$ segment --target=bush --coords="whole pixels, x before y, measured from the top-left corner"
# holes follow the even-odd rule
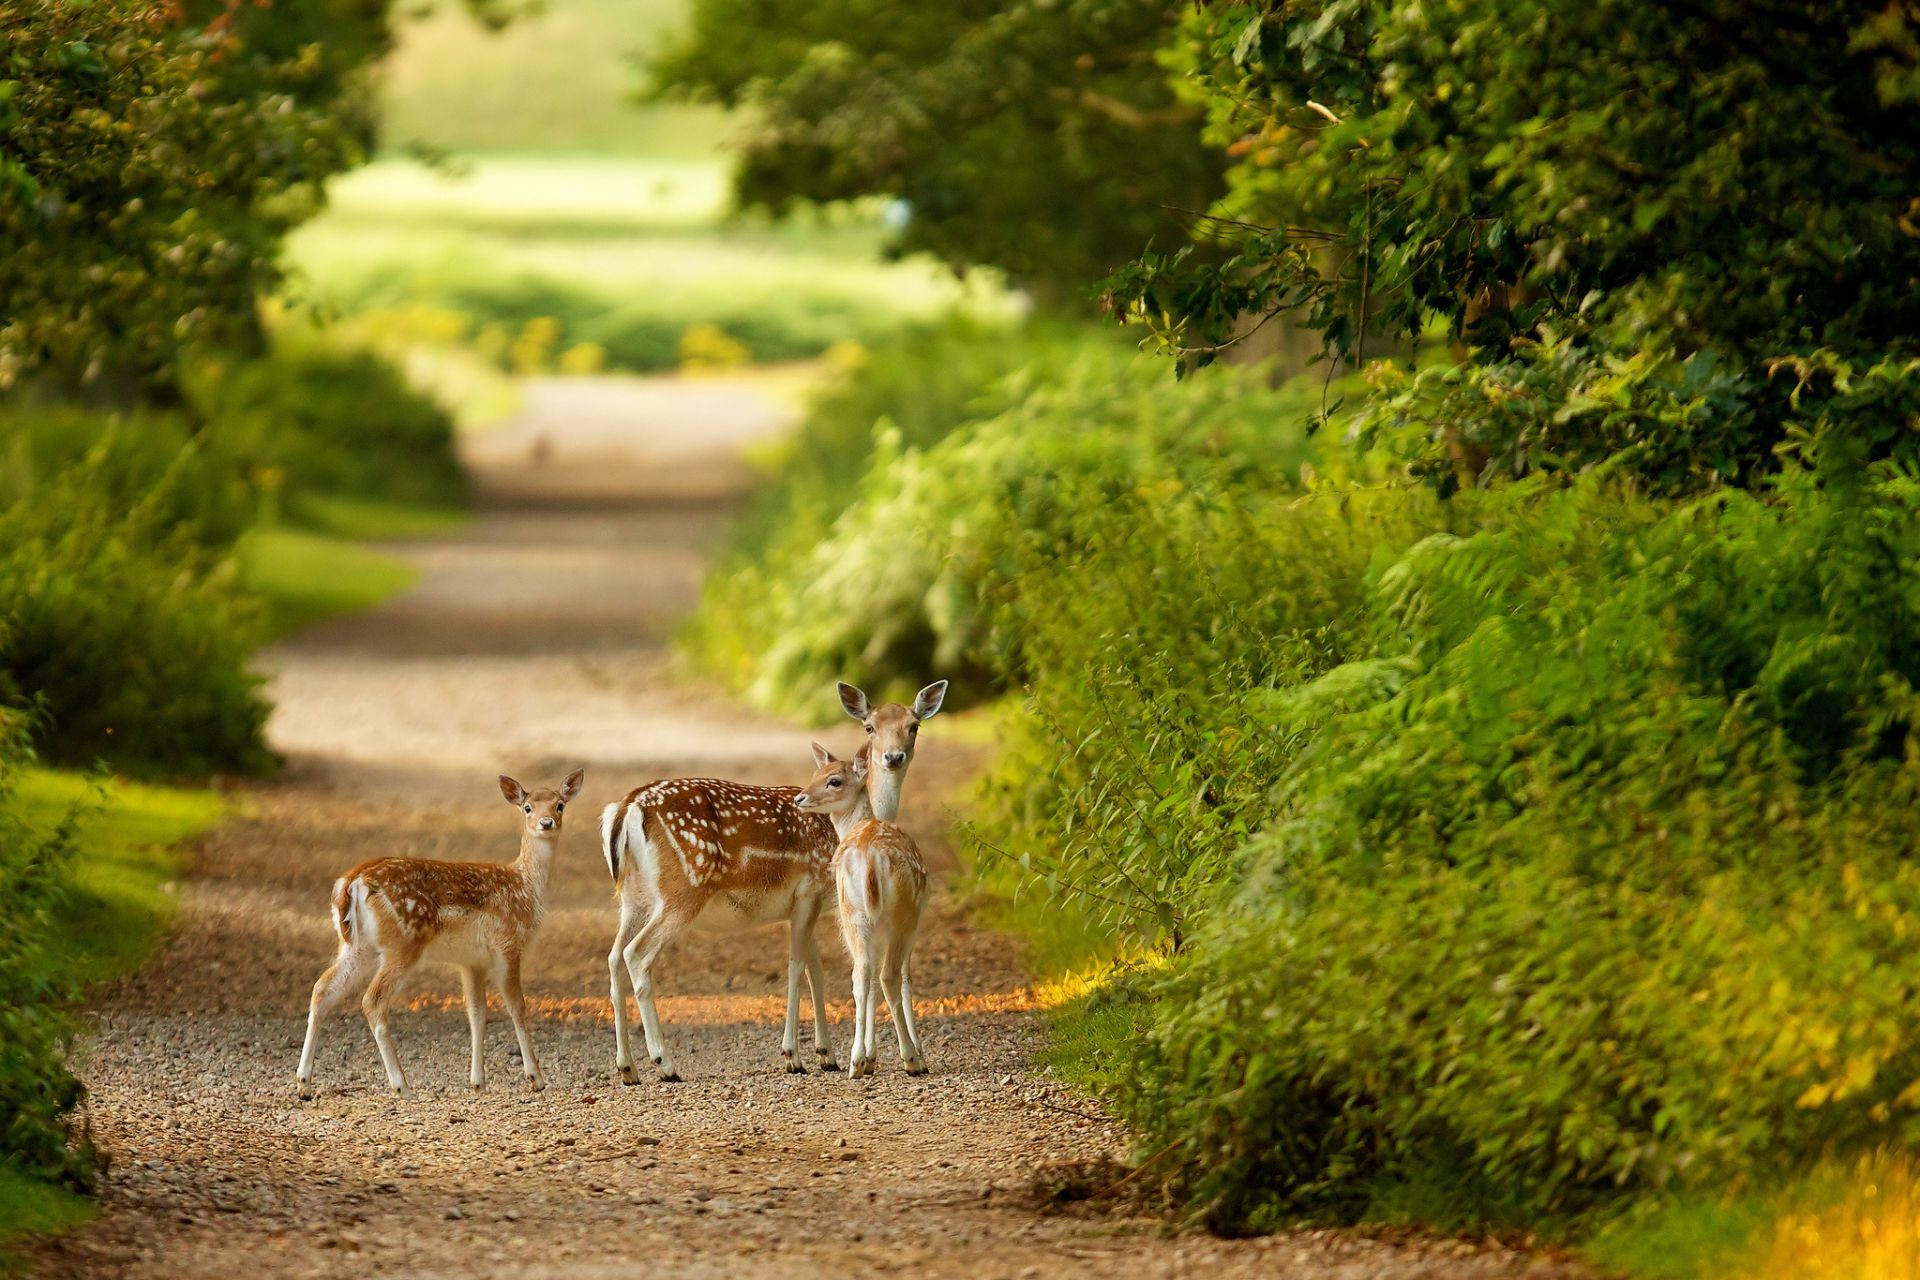
[[[83,1095],[83,1087],[66,1065],[66,1049],[75,1029],[68,1002],[78,993],[49,946],[52,923],[67,890],[65,866],[73,847],[64,827],[45,837],[27,833],[7,804],[18,772],[27,760],[23,717],[0,709],[0,1164],[39,1180],[84,1188],[90,1169],[90,1152],[70,1134],[66,1118]]]
[[[979,685],[1006,674],[1000,654],[1012,641],[994,625],[996,603],[1019,564],[1066,554],[1080,543],[1079,517],[1137,492],[1175,493],[1204,476],[1221,485],[1298,466],[1307,404],[1297,394],[1271,392],[1256,372],[1222,370],[1175,400],[1161,395],[1153,366],[1103,342],[1081,341],[1054,368],[1039,362],[995,379],[992,357],[950,371],[908,428],[868,415],[916,386],[912,373],[937,367],[937,351],[884,359],[821,401],[778,486],[746,528],[740,555],[710,589],[691,646],[769,705],[798,708],[814,701],[808,691],[851,669],[876,683],[911,682],[932,671]],[[865,478],[850,483],[849,474],[864,464]]]
[[[246,666],[259,635],[258,608],[239,593],[227,552],[208,543],[210,530],[230,537],[222,497],[229,484],[196,443],[182,449],[172,466],[156,474],[124,458],[153,459],[151,440],[180,431],[166,420],[138,418],[94,422],[95,446],[68,466],[38,476],[31,491],[0,511],[0,705],[38,706],[43,718],[37,741],[51,759],[84,763],[103,757],[176,775],[222,769],[255,770],[271,761],[260,735],[267,709]],[[83,430],[84,421],[68,417],[65,425]]]
[[[283,490],[289,513],[299,518],[303,500],[316,495],[343,495],[410,505],[453,506],[464,504],[467,484],[454,452],[452,419],[437,403],[409,387],[398,370],[375,354],[334,345],[311,332],[283,325],[267,355],[255,361],[207,366],[193,382],[194,403],[224,447],[247,459],[263,479]]]

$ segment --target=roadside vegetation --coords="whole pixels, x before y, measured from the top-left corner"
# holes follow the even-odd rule
[[[10,242],[36,247],[0,260],[0,1251],[19,1231],[56,1229],[86,1217],[94,1162],[74,1067],[84,987],[137,965],[171,917],[179,844],[217,823],[228,804],[196,780],[270,772],[277,763],[262,734],[268,708],[250,663],[260,644],[327,611],[367,604],[409,581],[406,566],[351,540],[458,521],[466,499],[449,413],[355,335],[324,331],[268,298],[281,285],[280,241],[318,207],[321,182],[364,157],[371,136],[361,68],[387,44],[386,15],[374,9],[46,2],[0,8],[0,225]]]
[[[945,201],[904,238],[998,266],[1043,297],[1096,289],[1151,353],[1131,358],[1094,335],[1022,354],[1002,338],[881,348],[823,396],[709,586],[687,652],[768,705],[849,671],[900,690],[938,674],[992,707],[997,751],[969,824],[979,881],[1063,981],[1052,1062],[1108,1099],[1138,1134],[1141,1170],[1196,1222],[1230,1234],[1311,1222],[1390,1223],[1565,1241],[1637,1276],[1911,1275],[1906,1227],[1920,1071],[1910,1032],[1920,888],[1910,865],[1920,764],[1920,448],[1920,237],[1912,231],[1914,16],[1864,5],[1765,13],[1790,61],[1740,37],[1756,14],[1606,3],[1574,15],[1534,5],[1210,4],[1151,30],[1033,3],[991,16],[916,9],[907,31],[817,5],[774,6],[809,37],[739,45],[740,5],[711,0],[667,70],[685,90],[757,107],[741,189],[761,201],[944,185]],[[955,130],[1016,131],[979,66],[997,49],[1058,88],[1051,101],[1114,119],[1096,78],[1147,49],[1197,112],[1224,190],[1183,246],[1162,236],[1097,282],[1068,254],[1026,259],[1010,235],[1060,236],[1060,191],[1104,209],[1096,179],[1046,188],[944,166]],[[1270,322],[1313,336],[1331,364],[1299,379],[1221,365]],[[1140,156],[1177,120],[1141,86],[1129,105]],[[1072,31],[1082,54],[1047,62],[1048,36]],[[838,68],[864,91],[823,94],[822,67]],[[899,135],[877,170],[860,139]]]

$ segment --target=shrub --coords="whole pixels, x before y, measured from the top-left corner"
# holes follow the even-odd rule
[[[66,1065],[66,1048],[75,1028],[68,1003],[77,993],[49,946],[51,924],[67,890],[65,864],[73,853],[68,831],[62,827],[49,836],[28,833],[7,803],[18,771],[28,760],[24,720],[18,713],[0,710],[0,1162],[33,1178],[84,1188],[91,1165],[85,1143],[73,1141],[66,1118],[83,1095],[83,1087]]]
[[[314,333],[283,326],[266,357],[253,361],[206,366],[192,383],[195,405],[221,443],[283,489],[291,515],[299,516],[302,499],[323,493],[415,505],[448,506],[464,504],[467,484],[454,452],[452,420],[434,401],[409,387],[399,371],[377,354],[334,345]]]
[[[994,625],[996,599],[1020,563],[1066,554],[1078,544],[1080,515],[1138,492],[1174,492],[1204,476],[1221,485],[1298,466],[1306,408],[1296,396],[1273,394],[1255,372],[1222,370],[1173,401],[1159,393],[1151,365],[1105,345],[1087,344],[1057,368],[1034,365],[992,384],[968,413],[928,415],[919,426],[933,442],[913,448],[901,429],[882,419],[864,480],[847,489],[836,482],[859,453],[840,443],[860,415],[838,413],[830,398],[789,469],[777,533],[709,595],[706,616],[726,619],[714,631],[750,618],[714,655],[723,668],[731,656],[754,696],[773,706],[807,705],[811,690],[851,669],[874,683],[910,682],[932,671],[980,684],[990,682],[1009,641]],[[854,499],[835,517],[834,493]],[[831,531],[816,544],[813,531],[830,519]]]
[[[175,420],[150,416],[94,418],[58,411],[43,421],[23,408],[0,420],[8,453],[33,461],[32,470],[9,477],[0,502],[0,706],[39,708],[38,745],[52,759],[85,763],[100,757],[173,775],[220,769],[254,770],[271,761],[260,736],[267,709],[246,666],[259,633],[257,609],[238,592],[227,550],[251,501],[213,433],[190,435]]]
[[[1265,688],[1245,660],[1216,684],[1198,663],[1185,686],[1145,688],[1127,708],[1047,724],[1059,741],[1118,735],[1168,775],[1157,791],[1134,776],[1068,775],[1052,805],[1103,836],[1118,866],[1134,877],[1180,863],[1135,831],[1166,811],[1179,846],[1213,851],[1168,898],[1191,903],[1184,952],[1150,987],[1158,998],[1141,1062],[1116,1084],[1149,1146],[1175,1145],[1171,1169],[1198,1212],[1219,1228],[1269,1227],[1299,1215],[1357,1218],[1413,1194],[1424,1218],[1534,1225],[1578,1215],[1625,1195],[1781,1170],[1817,1151],[1861,1148],[1901,1133],[1920,1097],[1920,1055],[1902,1029],[1920,982],[1906,939],[1920,922],[1920,878],[1903,857],[1917,839],[1920,614],[1909,588],[1920,551],[1920,482],[1895,470],[1852,484],[1845,470],[1787,473],[1773,504],[1737,494],[1675,507],[1626,495],[1597,477],[1565,491],[1514,489],[1457,506],[1447,529],[1409,539],[1417,520],[1370,534],[1340,502],[1281,508],[1258,545],[1311,562],[1276,575],[1237,610],[1266,607],[1268,644],[1307,653]],[[1357,600],[1280,616],[1291,578],[1333,579],[1326,539],[1352,538]],[[1194,733],[1212,723],[1247,735],[1255,776],[1234,787],[1233,757]],[[1056,687],[1083,678],[1077,668],[1036,671],[1037,708],[1081,705]],[[1193,791],[1222,806],[1210,847]],[[1288,523],[1309,509],[1319,541]]]

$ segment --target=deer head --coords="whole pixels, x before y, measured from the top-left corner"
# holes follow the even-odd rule
[[[872,706],[862,689],[845,682],[838,683],[839,700],[847,713],[862,723],[869,737],[870,758],[878,768],[891,772],[904,770],[912,763],[919,724],[939,712],[949,683],[941,679],[921,689],[910,707],[894,703]]]
[[[536,838],[552,838],[559,833],[566,804],[575,799],[583,783],[585,769],[575,769],[560,785],[558,789],[542,787],[529,792],[517,780],[505,775],[499,777],[500,788],[507,801],[523,810],[525,835]]]

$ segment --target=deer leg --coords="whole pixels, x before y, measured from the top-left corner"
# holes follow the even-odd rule
[[[834,1055],[825,1004],[826,991],[823,961],[817,937],[810,930],[807,936],[806,958],[809,990],[812,1005],[814,1022],[815,1052],[820,1060],[820,1070],[835,1071],[839,1069]]]
[[[308,1026],[297,1070],[297,1084],[299,1096],[308,1100],[315,1095],[312,1085],[313,1069],[321,1024],[344,998],[353,992],[363,979],[366,966],[364,953],[348,947],[343,947],[332,965],[322,973],[312,989]]]
[[[486,1018],[486,974],[483,969],[464,967],[460,970],[464,1000],[470,1026],[471,1044],[470,1085],[476,1092],[485,1088],[484,1045]]]
[[[903,948],[899,974],[899,1002],[893,1006],[895,1018],[901,1029],[903,1044],[903,1064],[909,1075],[924,1075],[927,1069],[914,1015],[911,976],[912,939]]]
[[[411,1096],[392,1044],[388,1024],[389,1006],[395,986],[411,965],[398,962],[391,954],[383,957],[379,968],[362,997],[362,1006],[384,1066],[390,1089],[401,1098]]]
[[[909,1074],[921,1075],[924,1071],[905,1010],[902,994],[906,969],[897,942],[890,946],[881,966],[879,979],[894,1025],[903,1064]]]
[[[666,1082],[678,1082],[681,1078],[672,1061],[664,1040],[654,999],[652,968],[661,951],[691,923],[692,915],[662,907],[627,945],[625,956],[636,1001],[639,1007],[649,1048],[659,1068],[659,1078]]]
[[[624,952],[639,928],[635,920],[640,913],[624,890],[620,898],[621,916],[613,946],[608,955],[608,964],[616,1046],[616,1069],[623,1084],[633,1085],[641,1082],[632,1057],[631,1038],[627,1009],[628,981]],[[654,1056],[654,1041],[650,1035],[647,1046],[650,1056]]]
[[[545,1088],[545,1080],[540,1070],[528,1032],[520,968],[521,957],[518,952],[509,952],[502,958],[500,984],[504,1001],[513,1026],[522,1057],[523,1069],[532,1089],[536,1092]]]
[[[800,984],[807,967],[814,922],[817,917],[818,907],[804,904],[797,907],[789,922],[789,954],[786,1015],[782,1043],[782,1057],[788,1073],[804,1073],[806,1069],[798,1057],[798,1021]]]

